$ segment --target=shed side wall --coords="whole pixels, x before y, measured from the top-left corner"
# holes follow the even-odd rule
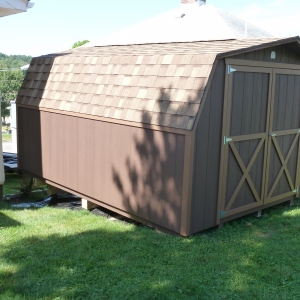
[[[182,203],[184,156],[185,136],[181,134],[169,133],[76,117],[19,107],[18,109],[19,149],[20,168],[39,177],[46,179],[91,198],[176,232],[180,232]]]
[[[261,61],[268,62],[281,63],[296,64],[300,64],[300,59],[299,55],[292,50],[292,49],[287,46],[286,46],[280,45],[282,46],[278,46],[267,48],[260,50],[256,51],[252,51],[247,53],[236,55],[230,58],[241,59],[256,61]],[[271,51],[275,51],[276,55],[276,59],[271,59]]]
[[[192,229],[194,233],[214,226],[216,225],[216,218],[218,195],[218,184],[221,146],[222,136],[222,118],[223,110],[224,88],[225,66],[224,60],[220,60],[217,65],[204,105],[196,130],[195,145],[194,176],[193,184],[192,213]]]

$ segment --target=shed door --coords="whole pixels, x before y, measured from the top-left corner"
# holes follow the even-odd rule
[[[219,194],[219,212],[217,220],[225,216],[233,215],[256,207],[283,199],[291,198],[298,193],[299,174],[297,174],[299,163],[300,98],[300,71],[293,71],[281,69],[263,68],[240,66],[230,66],[229,73],[226,79],[226,95],[224,105],[224,118],[223,123],[224,145],[222,151]]]
[[[267,145],[269,126],[269,118],[271,91],[270,87],[271,75],[272,70],[267,68],[262,68],[235,66],[231,66],[231,74],[227,76],[227,96],[225,100],[224,122],[223,126],[224,140],[223,157],[221,165],[221,170],[219,196],[219,200],[221,200],[220,217],[227,216],[262,205],[264,196],[265,177],[267,158]]]
[[[266,178],[266,193],[264,202],[267,203],[294,196],[298,191],[298,178],[297,173],[299,161],[299,144],[300,112],[300,71],[278,70],[274,69],[273,74],[273,98],[271,104],[270,125],[268,147],[268,170]]]

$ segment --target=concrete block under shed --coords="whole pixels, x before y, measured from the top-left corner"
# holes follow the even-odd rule
[[[49,196],[53,195],[58,194],[60,190],[56,187],[49,185],[47,185],[47,196]]]
[[[82,199],[82,208],[87,209],[85,210],[90,210],[95,208],[99,206],[98,205],[85,199]]]
[[[44,180],[36,179],[38,178],[33,178],[33,185],[37,187],[41,186],[46,185],[46,184]]]

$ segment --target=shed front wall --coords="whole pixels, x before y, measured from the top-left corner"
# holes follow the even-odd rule
[[[273,63],[264,68],[250,66],[234,65],[234,59],[231,66],[236,71],[227,75],[228,83],[225,104],[224,118],[226,125],[223,130],[224,139],[222,163],[223,171],[220,175],[220,218],[235,215],[253,208],[261,209],[264,205],[292,199],[298,194],[299,180],[299,148],[300,114],[299,104],[300,94],[300,70],[289,70],[287,65],[282,65],[282,69],[275,69]]]
[[[128,126],[37,110],[22,107],[18,107],[19,166],[22,170],[47,180],[74,192],[94,200],[99,204],[104,203],[112,207],[178,233],[181,229],[181,215],[184,204],[183,199],[185,143],[185,135]]]
[[[300,58],[293,45],[272,47],[235,56],[224,60],[234,70],[226,75],[225,102],[223,130],[224,143],[222,150],[219,195],[219,204],[217,218],[217,223],[226,221],[254,211],[292,199],[299,194],[299,148],[300,114],[299,106]],[[271,52],[276,52],[276,58],[271,60]]]

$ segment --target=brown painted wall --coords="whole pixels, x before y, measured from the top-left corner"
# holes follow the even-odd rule
[[[224,88],[225,65],[224,60],[219,60],[212,82],[205,100],[203,109],[196,129],[195,148],[194,174],[192,206],[192,231],[197,232],[212,227],[216,225],[216,219],[218,195],[218,186],[221,144],[222,140],[222,118],[223,110]]]
[[[300,64],[300,59],[299,55],[292,50],[293,45],[289,46],[279,46],[267,48],[262,50],[254,51],[246,53],[233,56],[232,58],[239,59],[251,60],[256,61],[272,62],[279,63]],[[276,52],[276,58],[275,60],[271,59],[271,54],[272,50]]]
[[[183,188],[183,179],[185,139],[184,135],[139,128],[70,116],[18,107],[19,164],[21,169],[37,176],[51,181],[88,197],[102,202],[116,208],[173,231],[180,232]]]

